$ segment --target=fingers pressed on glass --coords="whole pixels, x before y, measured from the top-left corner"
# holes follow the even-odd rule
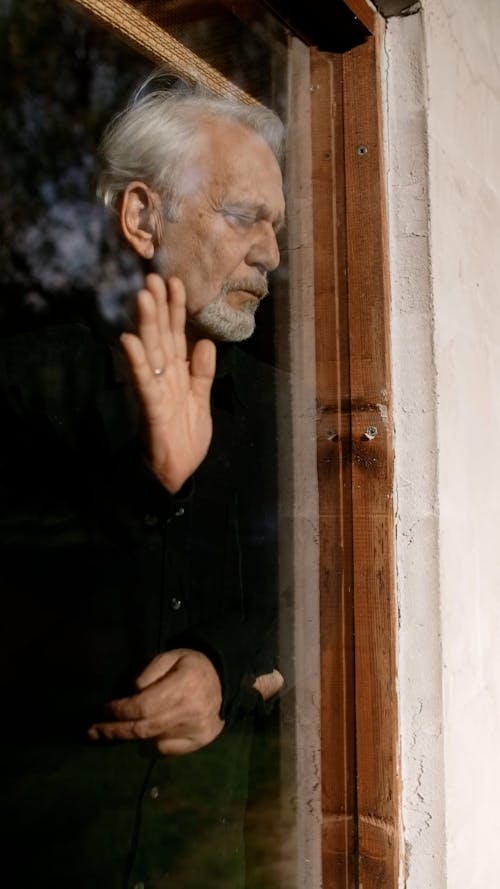
[[[215,374],[216,364],[216,353],[215,344],[208,340],[199,340],[194,348],[191,361],[191,371],[194,377],[203,378],[211,383]]]
[[[166,285],[162,278],[156,274],[151,274],[146,277],[146,286],[153,297],[156,314],[155,320],[159,340],[167,358],[169,358],[175,354],[175,348],[172,336],[170,311],[168,293]]]
[[[147,361],[152,371],[165,368],[169,346],[168,340],[163,340],[160,335],[157,304],[157,298],[148,290],[144,289],[139,292],[137,300],[138,308],[138,335],[142,343]]]
[[[173,277],[168,280],[169,300],[170,325],[176,354],[181,359],[185,360],[187,356],[187,348],[185,332],[186,320],[186,295],[184,285],[180,279]]]
[[[156,293],[154,295],[156,303],[157,321],[158,334],[165,353],[169,357],[175,355],[175,348],[171,331],[171,325],[170,310],[168,304],[166,290],[163,295]]]
[[[120,336],[121,343],[128,360],[135,384],[143,391],[151,382],[151,368],[148,362],[143,345],[140,339],[133,334],[125,333]]]

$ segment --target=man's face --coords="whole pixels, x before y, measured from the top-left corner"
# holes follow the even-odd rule
[[[254,315],[260,300],[267,292],[267,272],[275,269],[280,261],[276,235],[283,222],[284,206],[281,171],[275,156],[262,138],[233,121],[207,120],[182,178],[182,199],[177,221],[165,221],[162,241],[157,257],[159,271],[165,276],[175,275],[183,281],[186,288],[188,314],[193,325],[202,333],[218,340],[237,341],[248,338],[254,331]]]

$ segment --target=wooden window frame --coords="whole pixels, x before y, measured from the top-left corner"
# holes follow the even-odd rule
[[[396,889],[399,876],[399,807],[396,672],[396,623],[394,562],[393,457],[390,387],[388,259],[385,210],[379,67],[382,21],[374,19],[372,34],[364,43],[339,56],[311,51],[312,88],[313,160],[314,228],[322,234],[321,253],[315,261],[317,389],[321,410],[318,426],[318,469],[320,505],[320,571],[322,686],[323,887],[331,889],[354,885],[369,889]],[[330,148],[323,135],[325,119],[331,121]],[[324,258],[329,252],[334,259],[332,275]],[[332,565],[337,574],[336,583],[331,583]]]
[[[320,676],[320,764],[314,763],[314,729],[305,729],[305,759],[311,761],[309,775],[303,762],[299,767],[299,791],[306,799],[315,818],[315,775],[321,774],[320,813],[322,870],[320,879],[312,865],[299,881],[299,887],[397,889],[399,877],[399,779],[396,668],[396,620],[394,563],[393,460],[390,379],[388,259],[383,168],[382,109],[379,76],[384,21],[362,0],[343,0],[356,15],[362,14],[367,33],[363,42],[339,54],[310,47],[293,79],[294,106],[289,129],[299,131],[291,140],[289,155],[289,196],[301,218],[291,218],[291,298],[295,320],[295,366],[311,388],[307,359],[315,361],[318,523],[307,545],[308,555],[318,537]],[[300,669],[309,674],[313,668],[307,650],[315,640],[312,628],[306,641],[296,638]],[[312,624],[307,588],[296,602],[301,628]],[[315,847],[305,822],[298,829],[302,863]],[[315,340],[312,347],[305,334],[313,303]],[[310,559],[306,571],[298,572],[298,589],[315,570]],[[308,419],[308,406],[299,400],[299,427]],[[296,450],[309,435],[309,429],[296,432]],[[301,698],[297,706],[307,709],[309,700]],[[303,505],[305,493],[299,490],[298,503]],[[306,487],[310,486],[310,473],[304,472]],[[308,303],[300,316],[300,299]],[[305,542],[296,534],[296,548]]]
[[[292,148],[290,195],[306,212],[290,223],[297,242],[290,283],[314,317],[314,343],[308,354],[313,362],[318,403],[316,472],[319,521],[318,577],[319,593],[321,785],[319,797],[322,860],[300,884],[300,889],[338,889],[355,886],[365,889],[397,889],[399,874],[399,805],[394,554],[393,473],[389,338],[389,298],[379,70],[383,21],[366,0],[335,0],[347,7],[365,29],[365,41],[339,54],[301,46],[301,84],[310,94],[299,102],[295,121],[301,132],[295,161]],[[72,0],[156,62],[166,62],[180,73],[200,79],[216,91],[233,93],[248,102],[256,101],[160,28],[120,0]],[[306,168],[311,181],[304,183],[298,154],[310,148]]]

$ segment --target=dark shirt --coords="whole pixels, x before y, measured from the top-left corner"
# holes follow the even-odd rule
[[[1,462],[1,554],[3,632],[1,683],[3,708],[7,721],[3,757],[8,773],[2,783],[11,817],[11,849],[31,848],[31,859],[14,865],[18,886],[36,885],[121,887],[123,864],[132,846],[141,847],[140,823],[148,823],[143,805],[158,771],[171,771],[170,760],[160,761],[148,744],[91,744],[85,730],[103,717],[105,701],[134,692],[133,680],[156,653],[178,647],[196,648],[210,656],[222,680],[224,718],[241,746],[241,721],[260,697],[250,689],[255,676],[275,668],[276,587],[276,472],[274,422],[274,377],[271,369],[234,346],[220,348],[212,398],[214,434],[207,458],[175,497],[156,481],[144,458],[139,411],[121,352],[81,323],[59,325],[7,337],[1,342],[0,369],[2,433]],[[158,848],[166,848],[167,823],[158,832]],[[108,871],[94,851],[105,843]],[[222,751],[228,739],[215,742]]]

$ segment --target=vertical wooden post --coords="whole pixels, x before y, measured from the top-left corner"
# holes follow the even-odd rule
[[[349,395],[349,351],[345,199],[342,64],[341,56],[326,55],[313,50],[311,56],[313,191],[314,228],[314,272],[316,325],[317,429],[317,463],[319,494],[320,544],[321,684],[323,889],[343,889],[356,885],[356,824],[354,678],[352,567],[352,532],[350,432]]]
[[[398,800],[393,547],[392,450],[389,379],[387,254],[381,152],[380,99],[378,88],[377,37],[341,57],[311,50],[311,140],[314,249],[313,254],[317,420],[317,457],[320,558],[322,882],[324,889],[396,889],[398,878]]]
[[[343,56],[346,194],[349,312],[350,366],[352,413],[352,471],[354,587],[354,628],[356,675],[356,733],[359,884],[364,889],[394,889],[398,880],[397,720],[395,682],[395,611],[393,550],[394,533],[392,491],[392,468],[393,464],[389,383],[387,247],[381,155],[381,112],[377,37],[373,37]]]

